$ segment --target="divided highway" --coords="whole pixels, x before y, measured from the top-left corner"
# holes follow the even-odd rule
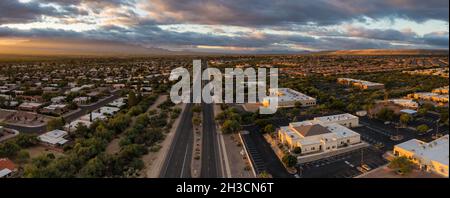
[[[181,119],[176,131],[176,133],[167,157],[160,174],[161,178],[191,178],[191,169],[192,149],[193,143],[192,120],[192,104],[190,103],[186,105],[185,110],[183,111]]]

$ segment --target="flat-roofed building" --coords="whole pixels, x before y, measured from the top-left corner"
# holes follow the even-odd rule
[[[295,107],[296,103],[300,103],[303,107],[313,106],[316,105],[316,99],[314,98],[289,88],[270,88],[269,91],[270,96],[263,99],[262,104],[262,105],[266,107],[270,106],[270,103],[275,97],[278,101],[278,107]]]
[[[38,137],[39,140],[45,144],[53,146],[62,146],[68,142],[68,140],[63,138],[69,134],[65,131],[61,130],[52,130],[54,131],[50,131],[39,136]]]
[[[68,124],[67,124],[63,127],[64,129],[65,130],[70,132],[76,130],[79,125],[83,125],[87,127],[91,127],[89,126],[93,123],[91,122],[86,120],[82,120],[78,119],[73,121]]]
[[[326,124],[334,123],[342,125],[350,128],[359,126],[359,119],[358,117],[348,113],[344,113],[346,114],[341,114],[326,116],[318,117],[314,118],[314,120],[319,121]]]
[[[447,135],[428,143],[415,139],[410,140],[394,146],[394,150],[393,152],[395,156],[402,156],[407,158],[417,165],[420,169],[425,171],[432,172],[445,177],[448,177],[449,153],[449,135]]]
[[[61,115],[69,111],[69,110],[65,104],[54,104],[47,106],[41,109],[40,112],[43,113],[52,114]]]
[[[291,150],[295,149],[297,147],[301,149],[301,155],[325,152],[338,150],[341,148],[361,143],[360,135],[347,127],[340,124],[352,125],[356,126],[359,124],[352,121],[344,122],[338,118],[349,117],[347,116],[337,116],[333,119],[325,117],[321,117],[316,119],[299,122],[290,123],[288,126],[282,127],[278,130],[278,139]],[[354,120],[352,117],[350,120]]]
[[[66,98],[65,96],[59,96],[51,98],[51,102],[54,104],[60,104],[64,102]]]
[[[367,90],[374,89],[384,89],[384,84],[380,83],[373,82],[362,80],[347,78],[338,78],[338,83],[342,84],[349,85],[357,87],[361,89]]]
[[[100,113],[105,115],[109,115],[111,116],[117,113],[120,109],[116,107],[112,107],[104,106],[106,107],[102,107],[97,111]]]
[[[16,164],[7,158],[0,158],[0,178],[5,178],[9,177],[14,174],[14,173],[18,171],[17,166]]]
[[[419,104],[413,100],[411,99],[391,99],[387,101],[390,102],[399,106],[407,108],[417,109],[419,106]]]
[[[85,115],[79,118],[79,120],[87,121],[92,122],[96,121],[97,120],[104,120],[108,118],[102,113],[96,112],[92,112],[90,113]]]
[[[126,105],[125,99],[123,98],[119,98],[115,100],[110,103],[108,103],[108,106],[120,108]]]
[[[27,111],[31,111],[35,112],[36,111],[43,105],[42,103],[32,102],[25,102],[21,104],[18,107],[19,110]]]
[[[446,87],[437,88],[433,90],[432,89],[432,93],[443,94],[447,94],[448,96],[449,92],[449,86],[444,86]]]
[[[433,102],[440,103],[444,104],[449,102],[449,96],[448,94],[444,95],[439,94],[430,92],[420,92],[416,93],[408,94],[408,96],[407,97],[419,100],[431,101]]]

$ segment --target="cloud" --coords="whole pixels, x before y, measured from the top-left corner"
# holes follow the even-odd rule
[[[275,1],[271,0],[218,0],[214,1],[202,0],[153,0],[148,3],[146,8],[150,14],[154,19],[164,23],[183,23],[206,24],[218,24],[252,26],[273,25],[305,24],[312,23],[322,25],[338,24],[344,21],[357,20],[363,20],[365,16],[377,19],[388,17],[397,17],[419,21],[434,19],[448,21],[448,10],[449,2],[444,0],[431,0],[427,1],[415,0],[368,0],[364,1],[358,0],[279,0]]]
[[[5,1],[0,1],[0,24],[13,23],[25,23],[40,20],[41,16],[46,15],[55,15],[58,13],[56,9],[52,7],[45,7],[36,2],[25,3],[21,3],[16,0],[7,0]]]
[[[21,4],[18,0],[0,1],[0,37],[10,37],[40,39],[58,39],[76,42],[92,41],[128,44],[145,48],[162,47],[169,49],[198,49],[249,50],[263,52],[275,51],[280,52],[300,51],[305,49],[320,50],[378,48],[401,48],[405,46],[423,48],[448,48],[448,32],[434,32],[423,35],[409,29],[401,30],[375,27],[364,24],[368,17],[372,21],[403,18],[418,23],[432,19],[440,20],[448,23],[448,1],[438,0],[421,1],[417,0],[298,0],[193,0],[153,0],[149,1],[139,0],[36,0]],[[205,30],[189,29],[190,25],[206,26]],[[40,21],[43,23],[27,28],[16,28]],[[175,29],[163,29],[163,25],[173,25]],[[83,25],[89,26],[82,31],[75,28]],[[185,25],[183,31],[174,30],[181,25]],[[61,25],[75,27],[73,28],[58,29]],[[17,26],[4,26],[13,22]],[[46,21],[47,17],[51,17],[52,21]]]
[[[346,25],[345,31],[345,35],[347,36],[354,37],[358,37],[371,39],[375,39],[389,41],[410,41],[415,39],[419,36],[418,35],[410,30],[400,31],[392,29],[368,29],[363,27],[347,26]]]
[[[432,33],[424,35],[423,40],[424,43],[433,46],[438,46],[446,48],[450,47],[449,46],[449,32],[435,32],[433,33]]]

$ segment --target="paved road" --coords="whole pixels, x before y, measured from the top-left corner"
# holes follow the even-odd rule
[[[203,125],[203,131],[202,136],[203,134],[202,147],[202,165],[200,178],[216,178],[221,177],[221,168],[220,170],[221,165],[220,161],[219,144],[215,121],[214,110],[214,104],[207,104],[202,100]],[[208,68],[207,61],[202,61],[202,68]],[[208,81],[202,81],[202,87],[204,87]]]
[[[160,177],[167,178],[191,178],[191,165],[193,140],[192,123],[192,112],[191,110],[192,104],[188,103],[190,104],[186,104],[186,107],[181,116],[180,122],[176,131],[176,133],[167,157],[161,170]]]
[[[220,169],[219,152],[219,147],[217,139],[217,133],[215,125],[214,112],[213,104],[208,104],[202,103],[203,117],[203,132],[202,155],[202,161],[201,178],[215,178],[220,177],[220,172],[219,167]]]
[[[120,98],[119,91],[115,91],[117,92],[113,92],[113,96],[94,104],[94,105],[89,106],[84,106],[80,107],[81,110],[75,113],[69,115],[64,118],[66,122],[67,123],[71,122],[76,119],[90,112],[100,108],[117,99]],[[22,133],[42,133],[46,131],[47,127],[46,125],[38,127],[27,127],[11,125],[7,124],[6,127],[9,128],[17,130]]]

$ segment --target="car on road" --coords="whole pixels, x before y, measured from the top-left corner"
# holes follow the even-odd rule
[[[354,165],[347,161],[345,161],[346,164],[353,168],[356,167]]]

